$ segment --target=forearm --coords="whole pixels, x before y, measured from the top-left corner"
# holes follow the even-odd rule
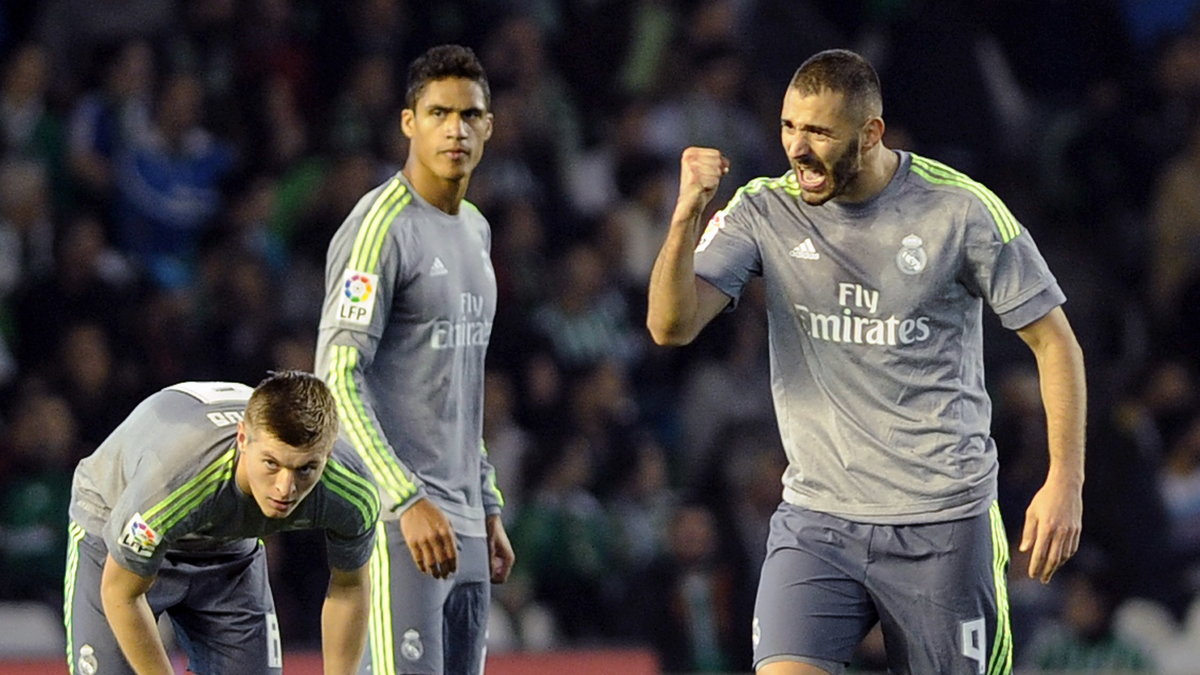
[[[120,598],[112,597],[108,594],[102,594],[102,602],[107,620],[123,653],[135,672],[139,675],[171,674],[174,672],[158,631],[156,622],[144,595],[140,595],[135,598]]]
[[[699,235],[701,212],[682,200],[676,209],[666,238],[653,267],[649,285],[647,320],[647,327],[656,343],[666,345],[686,344],[695,338],[698,331],[695,327],[699,304],[696,290],[694,267],[694,249]]]
[[[322,648],[325,674],[330,675],[350,675],[357,672],[366,642],[370,594],[370,587],[364,570],[359,581],[352,583],[331,582],[322,610]]]
[[[1041,393],[1046,414],[1049,455],[1048,481],[1062,481],[1079,490],[1084,482],[1086,400],[1086,384],[1083,354],[1077,342],[1072,339],[1050,343],[1037,355]]]

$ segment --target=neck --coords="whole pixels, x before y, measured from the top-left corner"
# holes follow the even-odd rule
[[[891,180],[899,165],[899,154],[885,146],[880,142],[864,155],[862,168],[856,178],[854,189],[848,194],[843,195],[845,202],[861,202],[871,199],[883,191]]]
[[[452,215],[457,215],[468,186],[468,178],[464,176],[460,179],[445,179],[435,175],[410,158],[402,170],[403,174],[417,193],[426,201],[443,212]]]

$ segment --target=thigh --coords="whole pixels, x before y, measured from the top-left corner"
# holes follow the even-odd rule
[[[424,675],[441,675],[443,654],[442,609],[451,587],[450,580],[439,580],[418,571],[400,532],[398,520],[377,523],[375,547],[370,562],[372,593],[367,654],[360,672],[381,675],[415,674]]]
[[[69,526],[68,550],[64,582],[64,617],[67,644],[68,672],[74,675],[133,675],[105,618],[100,597],[100,584],[107,551],[102,541],[97,537],[85,534],[81,527],[72,522]]]
[[[483,671],[483,663],[486,657],[486,631],[491,591],[487,539],[482,537],[460,537],[459,541],[461,546],[459,568],[452,581],[453,585],[444,603],[443,618],[444,675],[477,675]]]
[[[861,580],[865,563],[865,543],[870,535],[870,527],[783,504],[771,520],[767,554],[761,571],[752,629],[755,668],[779,661],[797,661],[818,666],[832,673],[843,673],[856,648],[877,618],[872,602]]]
[[[187,600],[167,610],[176,630],[177,639],[189,656],[189,669],[198,675],[251,674],[277,674],[282,672],[282,646],[267,573],[265,551],[261,543],[251,555],[212,561],[171,561],[160,572],[160,579],[188,581]]]
[[[869,585],[880,612],[889,666],[894,673],[943,673],[949,675],[1001,675],[1012,672],[1011,633],[1005,580],[1009,550],[998,508],[994,503],[989,511],[973,518],[929,525],[880,528],[876,562],[871,563]]]

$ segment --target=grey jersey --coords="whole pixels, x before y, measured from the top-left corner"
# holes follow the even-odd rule
[[[475,206],[463,201],[459,214],[451,215],[429,205],[398,172],[391,180],[364,196],[331,240],[327,255],[326,291],[316,353],[317,372],[327,380],[338,402],[344,432],[375,476],[387,512],[397,514],[421,496],[429,496],[445,512],[456,532],[469,536],[485,536],[484,514],[500,512],[502,501],[482,444],[482,410],[484,363],[496,306],[496,282],[490,259],[490,228]]]
[[[379,508],[379,498],[356,454],[344,442],[338,441],[319,482],[287,518],[276,519],[265,516],[252,497],[242,491],[235,482],[237,425],[252,389],[242,384],[218,382],[188,382],[169,387],[145,399],[90,456],[81,460],[74,474],[70,515],[86,532],[103,538],[110,554],[124,567],[144,576],[154,575],[168,551],[202,556],[252,552],[258,538],[280,530],[325,529],[329,564],[338,569],[357,569],[369,560]]]
[[[1066,300],[1029,235],[996,196],[979,183],[936,161],[902,152],[896,175],[878,196],[862,204],[805,205],[791,171],[778,179],[758,179],[744,186],[709,223],[695,250],[695,273],[736,300],[751,277],[762,276],[766,289],[773,398],[789,463],[783,478],[786,502],[862,522],[902,524],[954,519],[984,512],[996,493],[997,458],[990,432],[991,405],[983,382],[982,307],[985,301],[1008,329],[1024,327]]]

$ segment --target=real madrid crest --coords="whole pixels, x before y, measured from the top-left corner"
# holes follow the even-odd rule
[[[915,234],[908,234],[902,241],[902,247],[895,257],[897,266],[902,273],[909,275],[915,275],[924,270],[927,262],[927,254],[923,247],[923,240]]]

